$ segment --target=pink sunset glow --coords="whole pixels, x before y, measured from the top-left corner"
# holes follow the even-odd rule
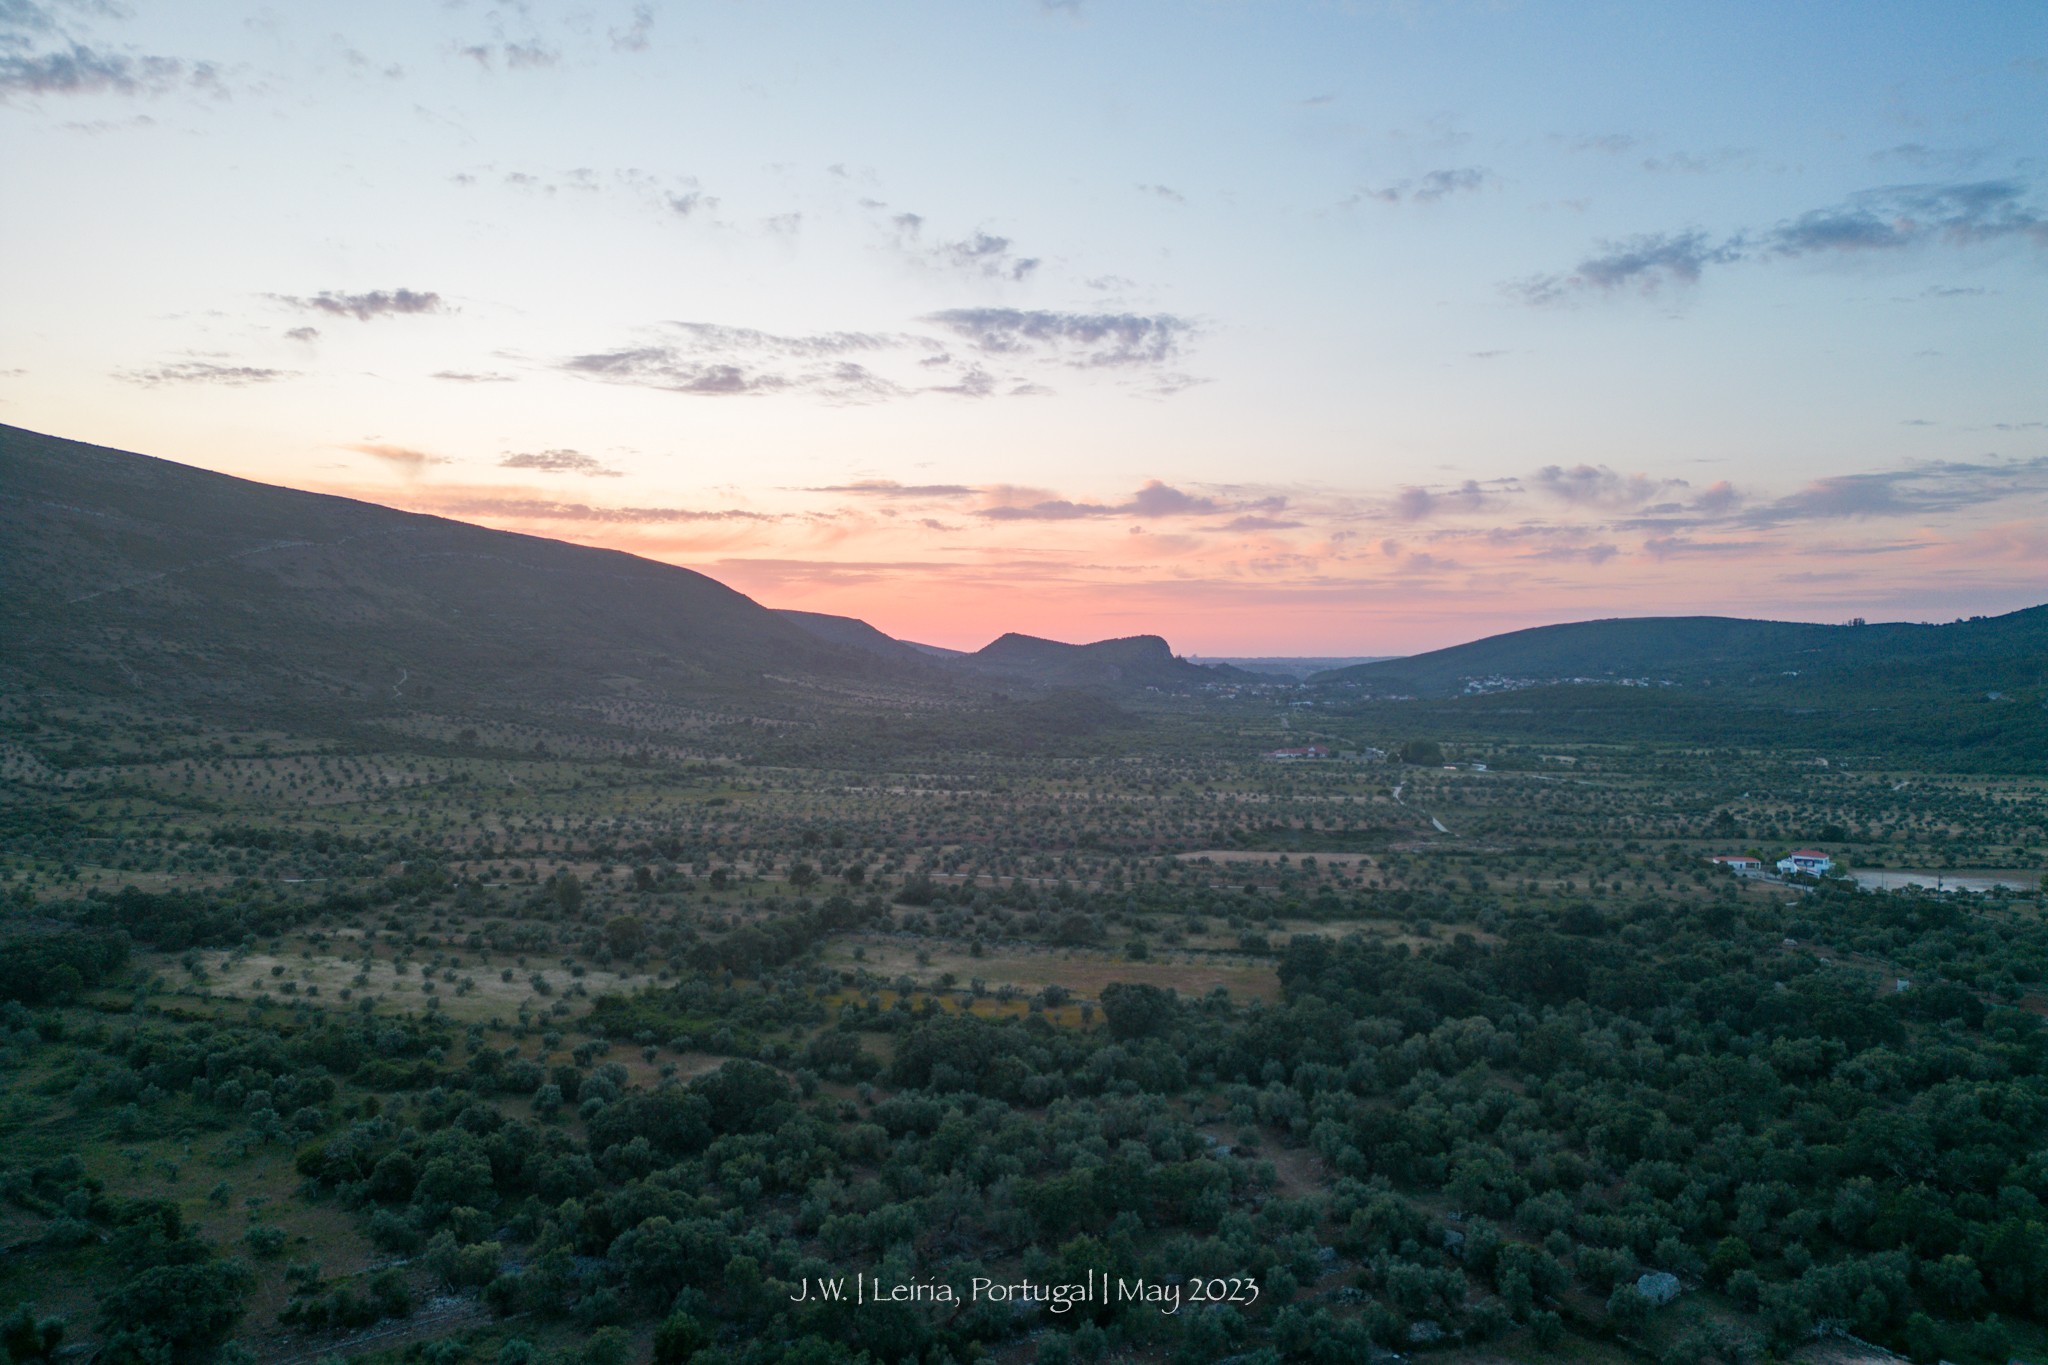
[[[1937,619],[2030,606],[2048,577],[2048,533],[1984,490],[2009,490],[2015,503],[2038,499],[2048,467],[2033,463],[1929,467],[1866,489],[1823,481],[1774,493],[1717,482],[1700,489],[1594,467],[1552,468],[1434,491],[1417,485],[1374,494],[1150,483],[1113,495],[1003,486],[869,484],[768,492],[713,508],[571,500],[551,486],[433,482],[432,476],[322,489],[497,527],[615,549],[701,570],[769,605],[858,617],[899,638],[971,650],[1007,630],[1075,641],[1158,632],[1183,653],[1408,653],[1533,624],[1608,616],[1712,614],[1794,619]],[[1929,510],[1969,487],[1981,495],[1963,509]]]

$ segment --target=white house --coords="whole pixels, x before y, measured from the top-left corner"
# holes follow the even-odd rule
[[[1779,873],[1787,875],[1802,873],[1814,876],[1822,876],[1832,871],[1834,866],[1830,857],[1822,852],[1811,850],[1795,850],[1776,864]]]
[[[1739,874],[1750,874],[1761,873],[1763,866],[1761,860],[1743,855],[1715,855],[1709,859],[1714,863]]]
[[[1274,760],[1291,761],[1328,759],[1332,752],[1325,746],[1312,744],[1307,746],[1276,749],[1267,753],[1266,757]]]

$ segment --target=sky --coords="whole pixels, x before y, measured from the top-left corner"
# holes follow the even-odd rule
[[[856,615],[899,637],[971,650],[1009,629],[1074,641],[1150,632],[1205,655],[1402,654],[1550,621],[1666,614],[1940,621],[2048,602],[2048,5],[2015,3],[1461,3],[1456,0],[907,0],[251,5],[195,0],[0,1],[0,421],[265,481],[636,553],[703,571],[771,606]]]

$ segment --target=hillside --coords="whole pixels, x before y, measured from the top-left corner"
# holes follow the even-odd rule
[[[2048,606],[1935,626],[1903,623],[1836,626],[1713,618],[1659,618],[1595,621],[1523,630],[1425,654],[1321,673],[1311,679],[1334,712],[1380,713],[1394,704],[1412,732],[1717,745],[1730,744],[1829,750],[1876,762],[1937,753],[1950,765],[1988,771],[2037,771],[2048,762]]]
[[[751,711],[801,691],[858,680],[927,682],[928,674],[816,636],[705,575],[644,559],[233,478],[156,459],[0,426],[0,631],[11,643],[0,663],[0,683],[22,694],[75,695],[272,715],[375,715],[420,705],[595,704],[611,699],[703,706],[745,701]]]
[[[868,623],[857,618],[791,609],[777,608],[774,614],[817,638],[900,663],[930,665],[933,657],[925,647],[894,639]]]
[[[1611,619],[1532,628],[1423,654],[1317,673],[1311,681],[1432,697],[1499,689],[1503,684],[1638,680],[1656,684],[1781,689],[1794,684],[1873,692],[1904,685],[1981,692],[2038,688],[2048,683],[2048,606],[1941,625],[1909,624],[1827,625],[1703,617]]]

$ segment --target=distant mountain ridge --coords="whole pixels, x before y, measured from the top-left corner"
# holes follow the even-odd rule
[[[834,708],[986,708],[1065,697],[1050,709],[1005,711],[1014,739],[1056,712],[1061,724],[1110,724],[1114,697],[1274,681],[1273,676],[1179,658],[1157,634],[1074,645],[1011,632],[968,655],[894,639],[857,618],[770,609],[698,572],[645,559],[240,479],[0,425],[0,695],[22,698],[99,697],[256,717],[356,716],[389,725],[424,707],[449,717],[528,705],[571,709],[594,726],[628,726],[622,707],[684,708],[657,723],[673,732],[777,717],[823,727]],[[1831,733],[1879,752],[1890,742],[1966,745],[1986,763],[2048,763],[2048,606],[1943,625],[1821,625],[1705,617],[1615,619],[1530,628],[1420,655],[1319,672],[1310,683],[1332,703],[1407,695],[1523,729],[1674,734],[1680,715],[1698,737]]]
[[[950,661],[954,666],[978,673],[1049,687],[1123,686],[1181,690],[1247,676],[1233,669],[1206,668],[1175,656],[1167,642],[1157,635],[1143,635],[1072,645],[1013,632],[1005,634],[975,653]]]
[[[1222,665],[1199,665],[1176,656],[1162,636],[1144,635],[1075,645],[1012,632],[971,653],[897,640],[856,618],[778,608],[777,614],[821,638],[894,660],[923,662],[958,674],[992,678],[1031,688],[1104,688],[1112,690],[1149,687],[1175,691],[1231,680],[1250,680],[1250,675]]]
[[[1829,625],[1716,617],[1660,617],[1599,620],[1530,628],[1413,656],[1317,673],[1311,683],[1362,687],[1377,693],[1441,697],[1518,685],[1589,681],[1784,691],[1799,680],[1798,690],[1848,696],[1936,688],[1977,695],[2048,687],[2048,605],[1939,625],[1903,623]]]

